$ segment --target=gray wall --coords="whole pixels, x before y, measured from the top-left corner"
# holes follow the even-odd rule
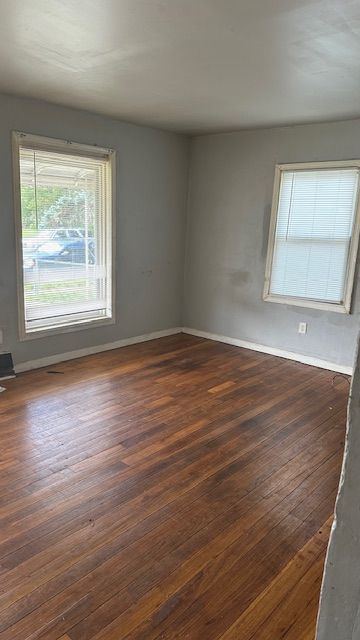
[[[347,366],[351,366],[359,321],[360,297],[356,286],[351,316],[262,302],[263,284],[274,170],[276,162],[359,158],[360,152],[360,121],[290,127],[197,137],[191,141],[191,152],[184,289],[183,281],[186,211],[190,142],[187,137],[129,124],[101,116],[29,100],[0,95],[0,327],[4,333],[3,349],[12,351],[17,363],[182,325],[320,358]],[[114,148],[117,152],[117,324],[23,342],[18,341],[14,218],[11,155],[11,133],[14,129]],[[308,321],[308,332],[305,337],[297,334],[299,320]]]
[[[0,96],[0,327],[4,333],[4,344],[2,348],[13,352],[15,362],[22,362],[85,347],[111,342],[123,338],[178,326],[181,322],[181,301],[182,295],[189,142],[186,137],[145,127],[131,125],[85,112],[63,108],[36,101]],[[17,307],[13,191],[11,153],[11,132],[15,129],[32,133],[114,148],[117,152],[117,318],[116,325],[94,328],[20,343],[17,334]]]
[[[360,120],[345,122],[277,128],[247,132],[200,136],[192,140],[185,276],[184,326],[232,337],[315,357],[346,366],[352,365],[359,322],[360,298],[357,282],[355,286],[352,314],[347,316],[337,313],[314,310],[262,301],[262,295],[275,163],[303,161],[352,159],[360,157]],[[299,320],[308,322],[308,333],[304,336],[297,333]]]

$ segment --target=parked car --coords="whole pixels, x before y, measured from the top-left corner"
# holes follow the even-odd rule
[[[95,264],[95,240],[89,232],[87,241],[85,235],[85,230],[81,229],[55,229],[51,230],[41,231],[34,239],[25,239],[23,243],[24,255],[24,268],[28,269],[43,261],[71,262],[76,263],[85,263],[87,258],[88,264]]]
[[[31,271],[36,265],[36,259],[31,255],[24,254],[23,259],[23,267],[25,271]]]
[[[54,229],[39,229],[34,237],[23,237],[23,248],[27,250],[35,250],[44,242],[52,240],[67,240],[80,238],[84,238],[86,234],[84,229],[74,228],[70,229],[66,228],[58,228]],[[88,237],[92,237],[93,233],[89,230]]]

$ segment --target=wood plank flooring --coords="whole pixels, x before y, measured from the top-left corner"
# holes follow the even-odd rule
[[[343,452],[348,380],[329,372],[271,356],[189,336],[178,335],[22,374],[5,384],[7,391],[0,395],[0,640],[313,640],[321,578]]]

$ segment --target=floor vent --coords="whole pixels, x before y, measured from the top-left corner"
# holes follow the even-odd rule
[[[2,380],[10,378],[15,377],[14,365],[13,364],[12,353],[2,353],[0,356],[0,380]]]

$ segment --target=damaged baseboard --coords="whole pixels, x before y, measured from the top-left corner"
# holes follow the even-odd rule
[[[299,362],[308,365],[341,373],[348,375],[352,375],[352,367],[339,364],[313,357],[291,352],[276,348],[225,336],[211,333],[187,327],[183,327],[182,331],[185,333],[204,338],[264,353]]]
[[[15,369],[17,373],[23,372],[38,368],[45,367],[62,362],[86,356],[131,345],[148,341],[158,338],[174,335],[182,332],[182,328],[180,327],[173,328],[157,331],[137,336],[122,339],[110,343],[102,344],[45,357],[20,363],[15,365]]]

